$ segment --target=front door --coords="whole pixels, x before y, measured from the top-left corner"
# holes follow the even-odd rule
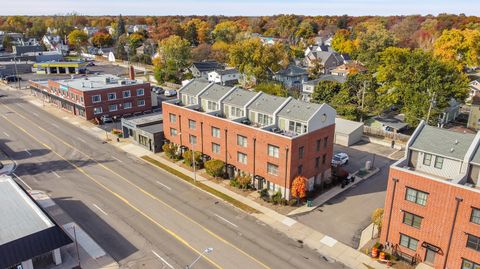
[[[433,251],[428,248],[426,250],[425,259],[425,263],[432,265],[434,264],[436,252]]]

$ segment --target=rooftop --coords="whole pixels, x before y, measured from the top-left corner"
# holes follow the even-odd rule
[[[156,133],[163,132],[163,123],[157,123],[159,124],[154,124],[146,126],[140,127],[139,129],[148,133]]]
[[[335,120],[336,125],[335,126],[335,132],[338,133],[345,134],[349,134],[353,132],[358,129],[358,128],[363,127],[364,123],[360,122],[353,121],[340,118],[337,117]]]
[[[307,103],[300,101],[296,99],[292,99],[279,111],[278,116],[287,118],[298,121],[307,122],[315,113],[321,106],[321,104]]]
[[[197,95],[204,89],[211,84],[207,80],[199,79],[195,79],[191,81],[186,85],[180,89],[182,94],[190,95],[191,96],[195,96]]]
[[[261,95],[256,98],[247,108],[258,112],[269,114],[273,114],[287,99],[288,98],[269,95],[262,92]]]
[[[296,76],[307,75],[308,73],[306,70],[306,69],[290,64],[288,67],[277,72],[275,75],[280,76]]]
[[[159,123],[163,122],[163,114],[161,113],[153,113],[151,114],[141,115],[129,118],[122,118],[122,122],[127,122],[138,127]]]
[[[213,84],[200,94],[200,98],[206,99],[212,101],[218,101],[229,92],[232,88],[219,85],[220,84]]]
[[[239,107],[243,107],[244,106],[259,93],[257,92],[251,91],[239,88],[235,88],[223,101],[224,104],[231,105]]]
[[[476,135],[468,133],[461,133],[448,130],[431,126],[425,125],[411,146],[411,149],[423,151],[455,159],[463,160]]]
[[[96,75],[98,76],[93,76],[78,78],[58,80],[55,81],[61,85],[66,86],[82,91],[89,91],[121,87],[129,85],[135,85],[144,84],[145,82],[141,80],[131,80],[112,75]]]
[[[229,68],[231,69],[219,70],[212,71],[218,73],[220,75],[224,75],[235,74],[239,73],[237,69],[233,68]]]
[[[219,63],[215,61],[205,61],[201,62],[193,62],[192,65],[193,66],[199,70],[201,72],[212,71],[214,70],[223,68],[223,66]]]
[[[328,74],[329,75],[322,75],[318,78],[313,80],[309,80],[303,84],[316,86],[320,81],[332,81],[340,83],[344,83],[345,82],[347,78],[345,76],[341,76]]]

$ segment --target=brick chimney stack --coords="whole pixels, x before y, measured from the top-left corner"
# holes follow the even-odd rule
[[[132,80],[136,79],[135,78],[135,71],[133,66],[131,65],[129,68],[129,78]]]

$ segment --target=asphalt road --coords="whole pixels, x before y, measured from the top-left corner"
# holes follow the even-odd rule
[[[196,268],[344,268],[341,264],[327,262],[322,256],[312,250],[300,247],[297,243],[258,221],[253,217],[132,156],[117,149],[88,134],[82,130],[51,115],[37,107],[17,97],[16,93],[0,90],[0,94],[8,94],[0,99],[0,147],[16,160],[18,166],[15,173],[32,188],[45,191],[124,268],[165,268],[166,264],[151,251],[154,251],[175,268],[183,268],[193,260],[207,247],[213,247],[214,251],[196,264]]]

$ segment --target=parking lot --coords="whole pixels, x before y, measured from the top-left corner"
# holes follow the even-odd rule
[[[380,168],[379,172],[365,181],[361,182],[331,199],[327,203],[308,213],[300,215],[292,216],[297,220],[319,231],[355,248],[358,247],[361,231],[369,225],[371,213],[377,208],[384,206],[385,194],[387,184],[388,172],[388,167],[395,161],[386,157],[395,152],[395,150],[390,148],[368,143],[362,143],[349,147],[345,147],[337,145],[334,146],[334,152],[346,152],[349,156],[349,163],[343,167],[350,173],[358,170],[365,165],[365,162],[369,160],[373,162],[374,167]]]

